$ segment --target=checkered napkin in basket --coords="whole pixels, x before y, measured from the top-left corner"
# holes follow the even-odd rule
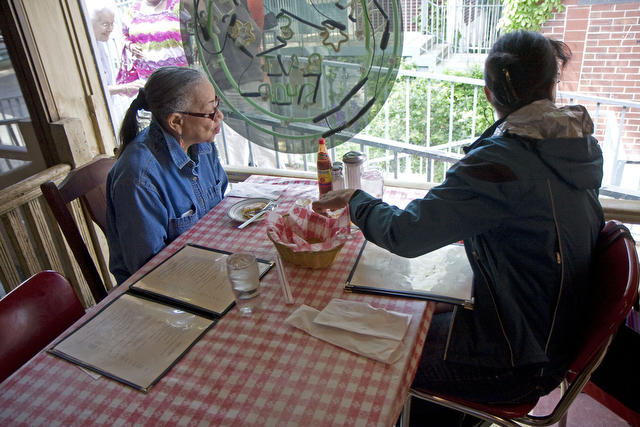
[[[267,232],[275,242],[288,246],[295,252],[307,251],[316,252],[330,250],[344,243],[350,233],[350,221],[347,207],[337,218],[329,218],[318,214],[307,207],[296,205],[285,216],[272,212],[267,217]],[[316,240],[322,243],[307,243]]]

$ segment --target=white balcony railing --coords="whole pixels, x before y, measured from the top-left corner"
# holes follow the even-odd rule
[[[427,115],[423,119],[425,126],[424,144],[418,145],[410,142],[411,115],[408,113],[411,96],[408,84],[403,85],[405,91],[402,96],[406,109],[404,115],[394,116],[390,113],[389,101],[374,120],[382,120],[388,129],[390,124],[399,120],[404,121],[405,135],[402,140],[395,140],[386,135],[382,138],[369,135],[368,128],[356,135],[347,135],[345,144],[332,149],[331,154],[332,159],[340,159],[345,152],[352,150],[361,151],[367,155],[369,163],[383,164],[388,173],[388,177],[405,181],[437,184],[434,173],[436,162],[444,163],[444,169],[462,157],[461,148],[473,142],[484,130],[472,122],[470,135],[460,139],[453,138],[456,119],[454,105],[456,99],[453,93],[456,85],[470,85],[473,89],[472,112],[471,117],[476,120],[480,97],[485,97],[481,88],[485,85],[483,80],[440,74],[400,70],[398,78],[407,80],[422,79],[448,83],[450,92],[448,108],[450,112],[446,126],[449,132],[448,141],[439,145],[431,145],[431,104],[427,110]],[[605,160],[605,175],[603,192],[617,198],[640,198],[640,177],[634,183],[634,173],[628,179],[625,175],[625,166],[640,164],[626,155],[622,141],[624,129],[632,126],[625,114],[631,109],[640,110],[640,103],[636,103],[567,92],[557,92],[557,105],[568,105],[580,102],[586,106],[596,126],[596,133],[603,149]],[[314,171],[315,153],[302,155],[288,155],[286,166],[279,160],[278,168],[308,171]],[[224,134],[220,134],[217,141],[225,151],[231,149],[227,144]],[[412,171],[410,159],[418,160],[421,166],[418,172]],[[374,156],[372,148],[384,149],[384,154],[380,154],[378,150]],[[396,84],[394,91],[401,86]]]
[[[403,86],[405,91],[400,98],[405,105],[405,114],[396,117],[391,114],[388,101],[375,120],[383,120],[387,129],[392,122],[404,121],[405,137],[399,140],[384,136],[372,136],[367,128],[358,134],[346,135],[347,143],[332,150],[332,159],[340,159],[346,151],[355,150],[365,153],[371,163],[381,164],[388,172],[388,177],[405,181],[438,184],[434,171],[436,162],[440,162],[445,169],[461,157],[461,147],[473,141],[484,130],[473,123],[469,135],[461,139],[454,139],[455,116],[454,109],[455,98],[453,92],[449,97],[449,122],[445,124],[449,130],[448,140],[444,144],[433,145],[431,141],[431,104],[423,120],[425,132],[421,145],[410,142],[411,116],[408,112],[411,98],[408,82],[414,79],[424,79],[428,81],[446,82],[451,92],[455,90],[454,85],[467,85],[473,88],[472,117],[476,118],[484,80],[440,74],[401,70],[398,79],[404,79],[407,84],[394,86],[394,90]],[[604,193],[619,198],[640,198],[640,165],[640,161],[628,155],[624,149],[623,136],[625,129],[631,126],[628,112],[640,110],[640,103],[597,97],[576,93],[558,92],[557,104],[582,103],[587,107],[596,125],[596,132],[603,148],[605,159]],[[28,161],[26,148],[17,123],[28,118],[23,99],[13,98],[0,100],[0,169],[7,170],[17,163]],[[287,156],[286,167],[282,161],[278,161],[279,167],[307,171],[313,170],[315,154]],[[218,142],[224,149],[228,149],[224,135],[220,135]],[[410,165],[418,161],[420,165],[419,171],[413,171]]]

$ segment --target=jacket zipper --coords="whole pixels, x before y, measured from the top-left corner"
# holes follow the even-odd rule
[[[508,345],[510,354],[511,364],[513,367],[515,364],[513,358],[513,348],[510,342],[504,329],[502,320],[496,304],[495,299],[494,293],[492,285],[484,268],[480,261],[479,257],[473,244],[471,241],[472,253],[475,261],[479,268],[485,281],[486,282],[492,298],[495,311],[497,315],[504,338]],[[444,356],[444,360],[447,360],[447,357],[449,346],[451,336],[457,311],[457,306],[454,310],[445,348]]]
[[[554,330],[556,317],[562,294],[564,283],[564,272],[565,274],[563,259],[563,253],[560,235],[560,231],[557,220],[553,194],[551,184],[547,181],[552,210],[554,221],[554,225],[556,229],[556,236],[558,248],[556,254],[556,261],[561,267],[560,287],[557,299],[552,322],[548,335],[545,347],[545,354],[547,353],[550,340]]]

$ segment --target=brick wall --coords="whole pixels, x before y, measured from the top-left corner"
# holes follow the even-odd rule
[[[420,31],[420,26],[419,26],[417,17],[420,15],[421,5],[421,0],[400,0],[403,22],[403,31]]]
[[[640,104],[640,2],[630,3],[580,4],[586,1],[566,0],[562,3],[567,7],[563,13],[557,13],[545,26],[542,30],[548,37],[565,41],[574,53],[573,59],[562,75],[559,90],[568,91],[619,100],[628,100]],[[628,160],[640,160],[640,108],[630,108],[625,113],[625,123],[621,141]],[[607,108],[601,106],[596,127],[596,137],[603,143],[608,114],[606,110],[612,111],[619,122],[622,108],[617,106]],[[596,107],[589,107],[592,117]]]

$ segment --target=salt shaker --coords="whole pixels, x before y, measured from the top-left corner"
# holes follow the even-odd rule
[[[366,158],[363,154],[357,151],[349,151],[342,158],[344,165],[344,172],[346,188],[353,189],[361,189],[361,175],[364,169],[364,165]]]
[[[332,175],[332,190],[337,190],[345,188],[344,184],[343,167],[343,163],[337,161],[333,163],[331,171]]]

